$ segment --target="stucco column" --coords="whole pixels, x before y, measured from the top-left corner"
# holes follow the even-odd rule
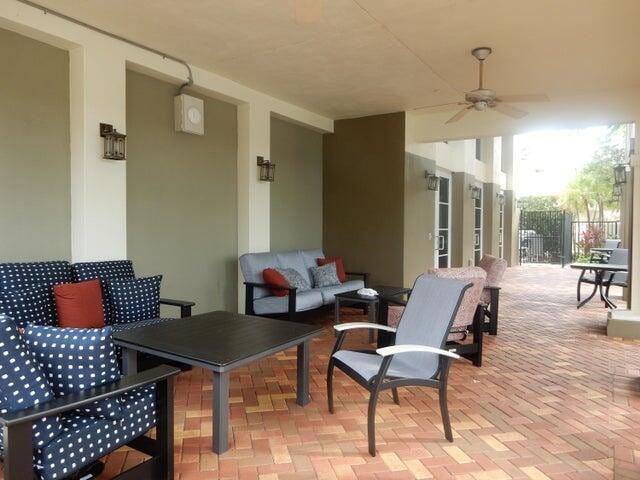
[[[99,135],[99,123],[111,123],[120,133],[126,133],[126,67],[122,57],[114,54],[108,48],[76,47],[70,51],[70,121],[71,163],[72,260],[77,261],[112,259],[123,259],[127,257],[126,204],[126,161],[103,160],[103,140]]]
[[[497,196],[501,191],[500,185],[486,182],[483,186],[484,193],[483,210],[483,254],[487,254],[495,256],[499,256],[499,230],[500,226],[499,209],[500,207]]]
[[[504,257],[507,261],[509,266],[519,265],[518,239],[519,217],[516,202],[517,198],[515,190],[515,178],[517,174],[517,166],[514,160],[514,150],[513,135],[507,135],[502,137],[501,146],[501,168],[506,176],[506,187],[505,192],[503,244],[504,253]]]
[[[238,158],[237,162],[238,194],[238,255],[251,252],[270,251],[270,182],[259,181],[259,168],[257,164],[257,157],[262,156],[268,160],[270,153],[270,110],[265,106],[253,103],[240,105],[238,109]],[[239,271],[238,304],[239,311],[244,311],[244,288],[242,275]]]

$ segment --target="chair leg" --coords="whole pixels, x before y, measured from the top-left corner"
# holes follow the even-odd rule
[[[580,302],[581,300],[581,286],[582,280],[585,274],[585,270],[582,270],[577,283],[577,301]]]
[[[450,364],[449,359],[443,359],[443,367],[441,371],[441,375],[439,389],[439,401],[444,430],[446,439],[450,442],[453,442],[453,438],[449,414],[448,410],[447,393],[448,375]]]
[[[376,456],[375,427],[375,413],[379,392],[379,390],[375,389],[371,392],[368,409],[368,446],[370,455],[374,457]]]
[[[332,357],[329,362],[326,381],[327,383],[327,392],[328,406],[328,410],[332,415],[334,412],[333,389],[333,380],[334,362]]]
[[[392,388],[392,394],[393,400],[395,404],[400,405],[400,402],[398,390],[397,388]]]

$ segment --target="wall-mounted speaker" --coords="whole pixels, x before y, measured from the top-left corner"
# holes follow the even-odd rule
[[[181,94],[174,97],[174,116],[175,130],[187,133],[199,135],[204,135],[204,103],[201,99],[184,94]]]

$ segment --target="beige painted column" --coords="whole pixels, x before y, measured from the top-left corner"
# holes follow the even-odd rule
[[[454,172],[452,175],[452,201],[451,250],[451,267],[457,267],[474,265],[474,201],[471,197],[469,185],[474,185],[476,179],[473,175],[463,172]]]
[[[113,259],[123,259],[127,257],[126,208],[126,161],[103,160],[103,140],[99,135],[100,122],[112,124],[120,133],[126,133],[126,74],[125,63],[121,56],[115,55],[107,48],[76,47],[70,51],[70,121],[71,163],[72,261],[79,261]]]
[[[499,209],[500,207],[497,196],[501,191],[500,185],[493,183],[484,183],[483,188],[484,192],[483,213],[483,254],[488,254],[494,256],[499,256],[499,230],[500,226]]]
[[[268,160],[270,153],[270,128],[271,114],[269,109],[265,106],[253,103],[240,105],[238,109],[238,161],[237,165],[238,185],[238,256],[244,253],[270,251],[270,182],[259,181],[259,168],[257,164],[257,157],[262,156]],[[240,312],[244,312],[244,288],[242,275],[239,271],[238,302],[238,308]]]
[[[519,265],[518,239],[519,217],[517,209],[515,186],[515,180],[517,173],[517,166],[514,160],[514,148],[513,135],[502,136],[501,149],[501,169],[506,175],[505,203],[504,208],[504,224],[503,241],[504,257],[507,261],[509,266]]]

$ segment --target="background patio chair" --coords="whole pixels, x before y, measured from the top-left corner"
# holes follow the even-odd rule
[[[610,254],[605,252],[596,251],[591,253],[589,262],[607,262]],[[601,248],[610,249],[612,250],[620,247],[622,243],[620,239],[606,239],[604,243]]]
[[[608,297],[608,292],[611,285],[627,287],[627,272],[615,272],[617,273],[606,272],[603,277],[603,285],[606,289],[606,294]],[[613,265],[628,265],[628,249],[614,248],[605,263],[610,263]],[[595,285],[595,274],[586,270],[582,270],[577,283],[577,299],[579,303],[581,300],[581,286],[583,282],[591,285]]]
[[[487,274],[485,286],[481,296],[481,302],[484,306],[484,315],[488,321],[483,324],[484,331],[492,335],[497,335],[500,285],[507,267],[507,260],[490,255],[484,255],[479,263],[479,267],[483,269]]]
[[[329,362],[327,376],[328,410],[334,413],[333,392],[333,371],[335,365],[371,393],[368,410],[368,435],[369,453],[375,457],[375,411],[379,394],[383,390],[392,389],[394,401],[398,400],[397,388],[412,385],[438,388],[444,429],[447,440],[453,441],[447,405],[447,380],[451,359],[459,358],[458,354],[443,349],[448,332],[460,306],[463,294],[470,286],[461,281],[436,277],[432,275],[421,275],[417,280],[397,328],[378,324],[359,322],[340,324],[333,327],[339,334]],[[374,352],[359,352],[340,349],[348,331],[363,328],[396,332],[395,345],[379,348]]]
[[[487,273],[481,267],[461,267],[459,268],[446,268],[429,270],[426,274],[442,278],[456,279],[473,285],[466,292],[449,333],[446,348],[455,349],[457,353],[471,361],[476,366],[481,367],[484,324],[484,306],[479,302],[486,282]],[[405,306],[389,306],[387,324],[393,327],[398,326]],[[465,340],[472,333],[472,342],[460,343]]]

